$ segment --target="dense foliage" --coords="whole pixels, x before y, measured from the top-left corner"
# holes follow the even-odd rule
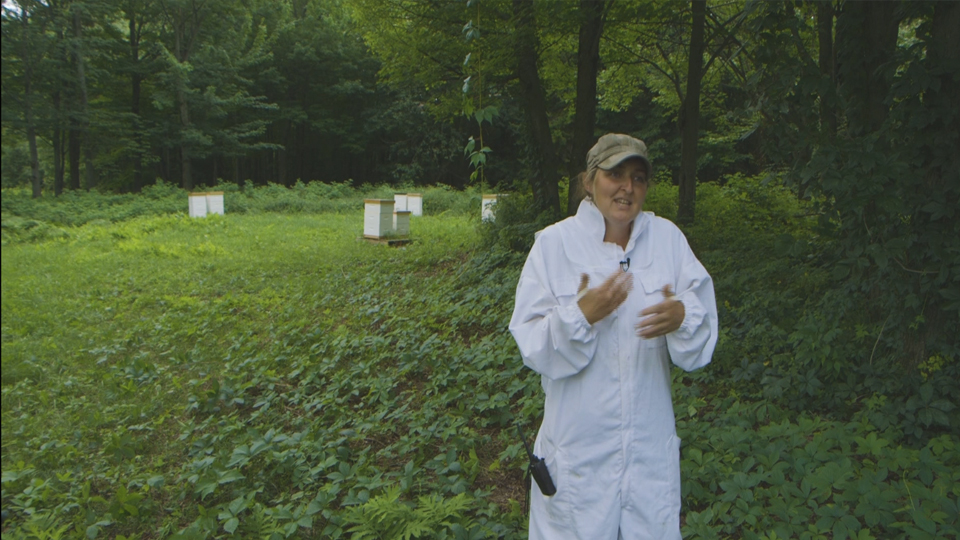
[[[506,248],[530,235],[505,220],[480,225],[477,213],[422,217],[411,224],[414,243],[400,250],[358,242],[361,211],[278,213],[264,210],[290,194],[285,188],[267,188],[228,193],[227,206],[246,199],[251,210],[198,220],[156,209],[126,220],[142,198],[131,198],[83,225],[55,224],[59,234],[31,235],[5,224],[3,252],[3,507],[10,512],[4,538],[212,538],[216,537],[523,538],[523,451],[510,422],[518,418],[532,434],[543,407],[538,378],[522,364],[506,328],[523,253]],[[770,189],[758,178],[730,178],[725,187],[702,187],[699,197],[710,221],[686,230],[695,250],[716,279],[723,331],[714,364],[696,374],[674,373],[675,407],[682,450],[685,537],[694,538],[940,538],[956,533],[960,454],[955,408],[921,421],[935,392],[957,391],[934,382],[956,376],[956,361],[922,366],[911,378],[929,383],[912,405],[896,392],[867,394],[841,411],[795,410],[794,392],[775,392],[752,375],[759,368],[789,365],[789,335],[831,277],[784,236],[817,243],[816,222],[787,190]],[[60,200],[33,201],[15,192],[5,207],[4,223],[26,221],[8,213],[22,205],[39,215],[54,216]],[[675,188],[661,184],[652,191],[647,209],[666,214],[676,207]],[[103,196],[77,197],[77,215],[96,215]],[[474,195],[445,191],[451,207],[479,207]],[[904,417],[899,407],[915,411],[915,421]],[[185,193],[166,187],[185,206]],[[318,195],[298,196],[307,206]]]
[[[105,194],[94,192],[71,192],[59,197],[32,198],[27,191],[20,189],[4,190],[2,205],[4,242],[8,241],[9,237],[20,238],[25,232],[40,228],[28,234],[36,236],[42,230],[58,235],[68,235],[69,228],[92,222],[117,222],[143,216],[183,214],[187,193],[175,186],[160,182],[145,189],[142,194]],[[395,193],[404,193],[413,191],[402,186],[371,185],[355,188],[348,183],[298,183],[289,188],[274,184],[254,186],[246,182],[241,188],[229,183],[213,187],[223,192],[225,197],[225,211],[231,214],[282,212],[287,214],[332,212],[337,213],[352,213],[362,206],[365,198],[392,199]],[[420,191],[426,211],[435,215],[450,213],[460,215],[472,214],[480,205],[481,195],[473,188],[458,192],[446,186],[426,187]]]
[[[630,133],[648,141],[657,178],[645,208],[678,221],[716,282],[722,335],[711,367],[673,379],[683,449],[684,535],[693,538],[939,538],[957,534],[960,453],[960,111],[960,2],[820,2],[597,0],[577,2],[366,0],[131,0],[19,0],[2,4],[3,482],[4,538],[204,537],[522,538],[521,448],[509,425],[516,416],[533,431],[542,407],[537,378],[522,367],[505,329],[518,272],[536,231],[576,208],[575,176],[588,146],[604,131]],[[412,224],[415,243],[397,251],[358,242],[362,199],[423,191],[426,216]],[[201,185],[226,192],[226,217],[186,219],[186,191]],[[479,222],[480,193],[500,192],[496,222]]]
[[[270,2],[141,0],[122,3],[97,0],[41,2],[27,0],[3,5],[3,186],[30,184],[32,152],[36,152],[39,188],[60,193],[65,189],[96,188],[112,191],[137,191],[159,179],[185,187],[212,185],[219,181],[291,184],[302,181],[435,184],[461,185],[468,174],[466,164],[459,158],[461,132],[422,113],[422,97],[413,90],[377,85],[378,63],[355,30],[343,2]]]

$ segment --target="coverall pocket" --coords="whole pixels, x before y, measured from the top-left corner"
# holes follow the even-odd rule
[[[580,287],[580,283],[582,274],[587,274],[589,278],[588,288],[593,288],[599,286],[603,280],[598,281],[599,274],[586,267],[577,265],[571,268],[568,273],[565,272],[557,281],[554,286],[556,295],[562,306],[565,300],[569,303],[576,303]]]
[[[669,285],[675,294],[675,287],[674,280],[667,277],[667,275],[660,272],[640,271],[637,275],[646,296],[645,300],[646,306],[661,302],[663,298],[662,292],[665,285]]]
[[[548,469],[557,491],[555,495],[548,497],[543,497],[546,511],[555,522],[565,522],[571,518],[573,508],[571,504],[572,492],[562,453],[559,449],[554,448],[545,458]],[[534,483],[533,489],[538,489]]]
[[[643,298],[641,304],[641,311],[649,307],[664,301],[663,290],[664,285],[670,285],[672,289],[674,286],[672,280],[666,277],[666,275],[658,272],[640,272],[638,277],[642,287]],[[641,349],[664,349],[667,345],[665,336],[659,336],[654,338],[641,340]],[[640,316],[637,321],[642,320],[646,316]]]
[[[560,284],[557,288],[556,294],[557,300],[560,306],[565,306],[573,304],[577,302],[578,288],[578,283],[571,279]]]

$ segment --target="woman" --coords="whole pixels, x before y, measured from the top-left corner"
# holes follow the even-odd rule
[[[676,435],[671,395],[670,361],[689,372],[709,363],[719,334],[712,280],[689,247],[684,235],[673,223],[642,211],[652,172],[644,142],[624,134],[608,134],[601,137],[587,155],[587,170],[580,178],[587,195],[576,215],[544,229],[537,237],[520,277],[510,329],[517,342],[525,365],[540,373],[545,396],[545,411],[534,452],[545,459],[558,492],[550,498],[533,488],[530,519],[530,539],[680,539],[679,521],[680,501],[679,440]]]

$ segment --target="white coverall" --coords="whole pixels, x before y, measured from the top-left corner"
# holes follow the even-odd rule
[[[525,365],[539,373],[545,394],[544,418],[533,451],[545,460],[558,492],[552,497],[543,496],[536,484],[532,484],[529,539],[562,539],[607,540],[626,539],[679,540],[680,486],[679,446],[671,398],[670,361],[689,372],[709,363],[718,338],[718,319],[712,279],[693,253],[681,231],[671,222],[647,212],[636,217],[626,250],[613,243],[604,243],[604,218],[592,202],[583,201],[576,215],[544,229],[538,236],[524,266],[517,288],[515,308],[509,327],[519,347]],[[591,288],[598,286],[628,258],[635,285],[626,300],[608,316],[590,326],[576,302],[581,273],[589,274]],[[635,326],[641,319],[639,311],[664,300],[662,288],[669,284],[685,307],[685,317],[679,329],[665,336],[648,339],[638,338]]]

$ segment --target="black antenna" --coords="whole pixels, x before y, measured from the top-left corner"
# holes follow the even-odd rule
[[[545,496],[551,496],[555,494],[557,490],[549,473],[545,460],[533,454],[523,433],[519,421],[516,422],[519,435],[526,449],[530,462],[528,469],[528,474],[534,479]]]
[[[528,444],[527,440],[521,428],[519,421],[517,421],[516,426],[518,430],[518,433],[525,447],[527,453],[531,461],[533,461],[536,459],[531,449]]]

